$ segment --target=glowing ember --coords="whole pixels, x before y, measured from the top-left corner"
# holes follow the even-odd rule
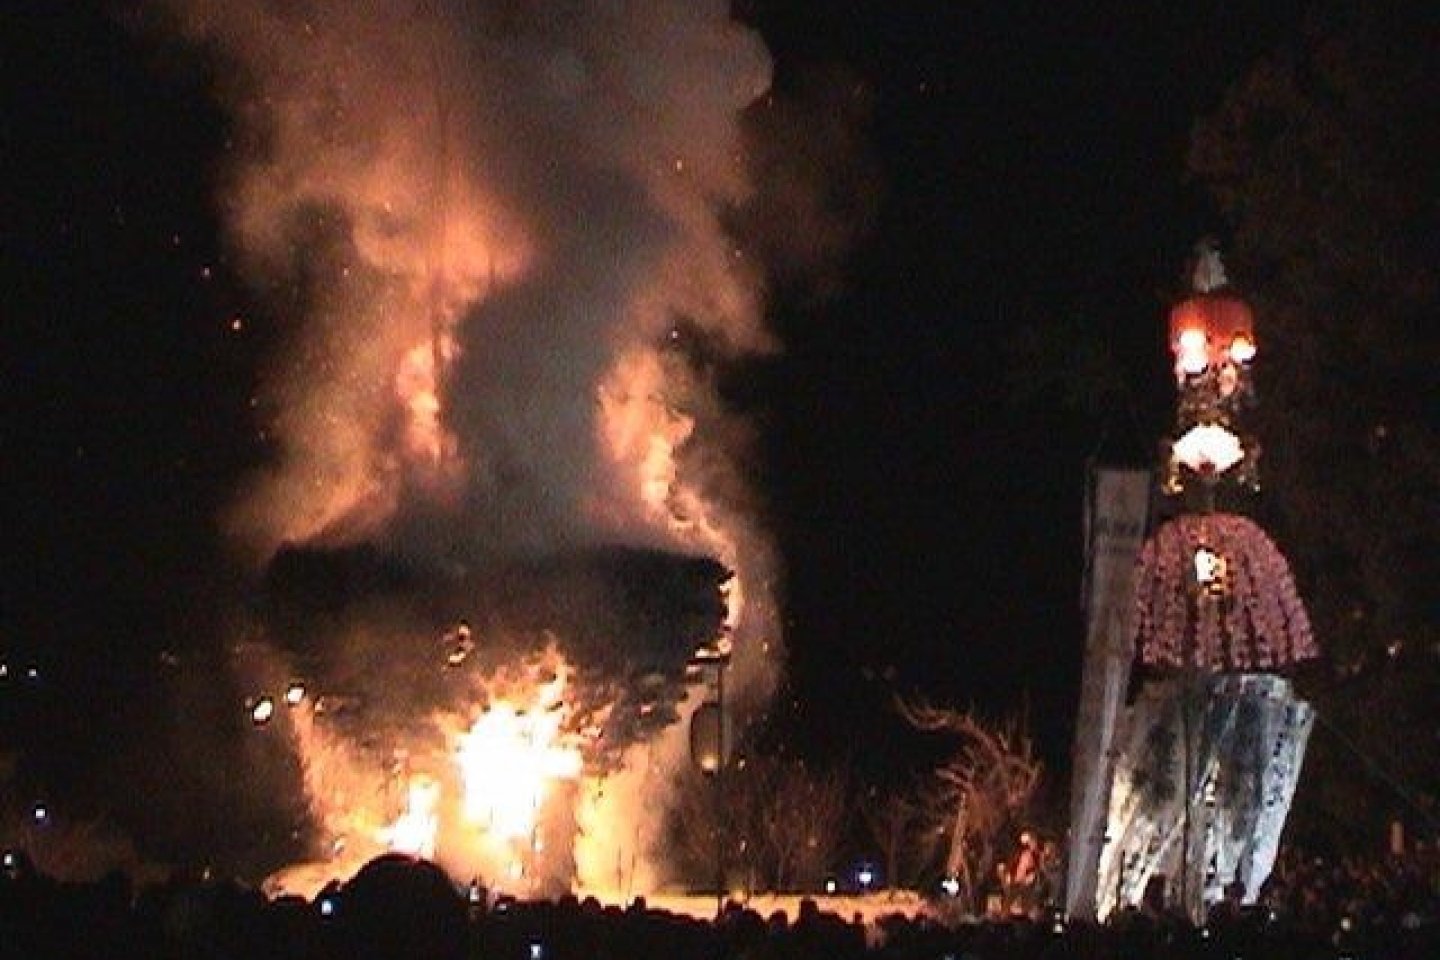
[[[273,716],[275,708],[273,699],[268,696],[262,696],[255,701],[250,712],[252,723],[258,726],[268,723]]]

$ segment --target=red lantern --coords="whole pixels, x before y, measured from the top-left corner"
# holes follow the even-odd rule
[[[1180,379],[1229,364],[1246,364],[1254,357],[1256,349],[1253,326],[1253,311],[1243,299],[1225,290],[1193,294],[1176,305],[1170,312],[1170,346],[1176,360],[1176,374]]]

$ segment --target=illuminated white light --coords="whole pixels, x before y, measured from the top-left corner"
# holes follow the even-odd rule
[[[834,894],[837,889],[837,882],[833,879],[827,879],[824,886],[826,894]]]
[[[1209,364],[1207,337],[1204,331],[1192,328],[1182,331],[1177,339],[1176,346],[1177,369],[1188,375],[1197,375],[1204,372]]]
[[[1194,566],[1197,584],[1212,585],[1224,575],[1225,563],[1223,557],[1206,547],[1201,547],[1196,549],[1194,556]]]
[[[33,809],[33,818],[36,823],[45,823],[48,819],[48,808],[43,804],[37,804]]]
[[[384,833],[383,839],[393,851],[426,858],[434,858],[438,825],[436,810],[440,796],[440,783],[426,776],[418,775],[411,779],[407,787],[407,801],[405,810]]]
[[[1245,455],[1244,448],[1236,435],[1218,424],[1202,424],[1192,428],[1172,445],[1172,453],[1177,460],[1195,472],[1224,473],[1243,459]]]
[[[874,873],[869,867],[862,867],[857,874],[857,879],[861,886],[868,888],[874,879]]]
[[[306,687],[301,681],[293,681],[287,688],[285,692],[284,697],[286,704],[292,707],[298,706],[304,700],[306,693]]]
[[[1230,347],[1230,357],[1235,363],[1242,364],[1249,363],[1255,356],[1257,352],[1257,347],[1253,339],[1242,334],[1236,336],[1232,341]]]
[[[533,840],[538,812],[556,781],[579,779],[584,761],[576,745],[566,739],[563,730],[566,714],[560,696],[565,684],[563,674],[537,693],[529,710],[505,701],[497,701],[474,722],[468,732],[461,736],[455,759],[460,769],[464,790],[461,809],[467,822],[484,827],[491,836],[510,841]]]
[[[954,877],[947,877],[942,880],[941,885],[942,890],[949,896],[954,897],[958,896],[960,892],[960,884],[958,879]]]

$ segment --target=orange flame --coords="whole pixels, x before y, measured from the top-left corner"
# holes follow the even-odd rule
[[[484,710],[461,739],[455,758],[464,784],[463,815],[466,823],[487,833],[494,841],[533,841],[539,812],[555,780],[578,779],[583,765],[580,750],[561,732],[568,712],[561,698],[565,685],[564,673],[537,689],[524,707],[502,699]]]

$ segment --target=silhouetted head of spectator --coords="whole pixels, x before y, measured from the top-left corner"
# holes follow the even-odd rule
[[[333,916],[353,957],[380,960],[460,960],[466,953],[466,906],[445,873],[430,862],[399,854],[387,854],[370,861],[341,889]]]
[[[1157,873],[1150,877],[1146,884],[1141,897],[1141,909],[1154,917],[1164,913],[1167,903],[1167,878],[1162,874]]]

